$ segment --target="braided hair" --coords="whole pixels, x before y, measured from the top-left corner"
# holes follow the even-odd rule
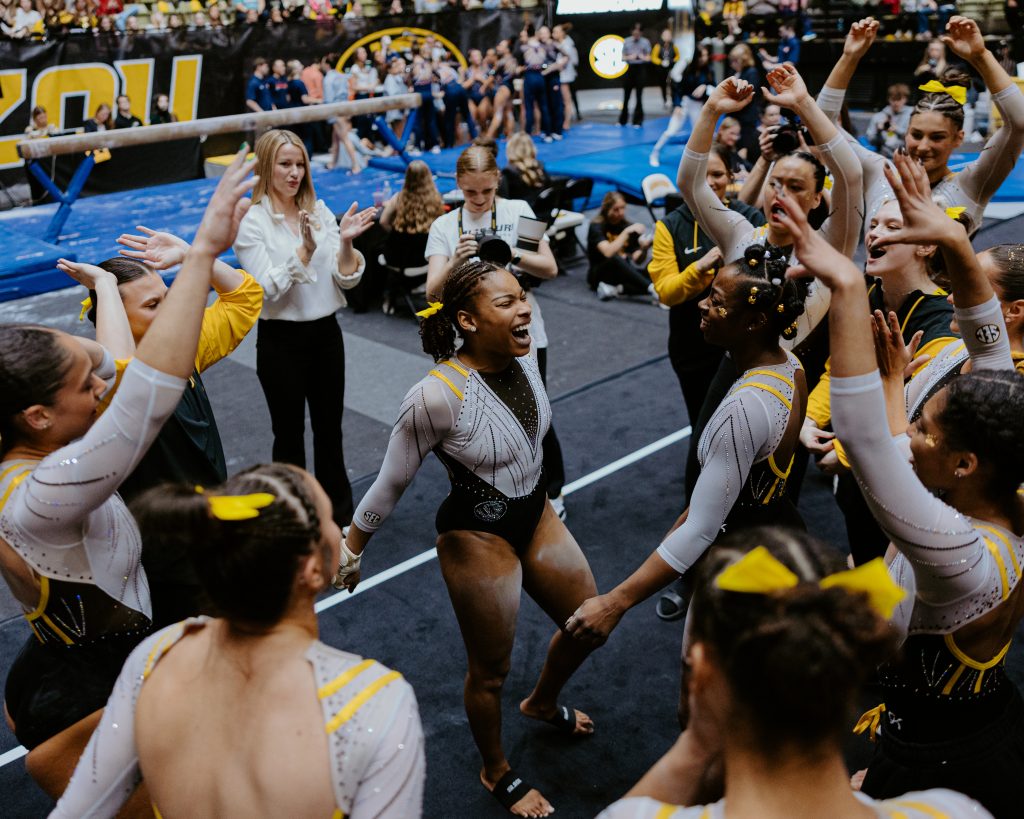
[[[764,312],[769,326],[781,337],[788,340],[795,336],[798,328],[797,320],[804,312],[809,282],[803,279],[786,279],[788,258],[780,249],[770,245],[753,244],[747,247],[742,258],[733,265],[740,274],[751,281],[746,290],[746,302],[753,310]]]
[[[964,107],[946,92],[927,92],[922,95],[915,105],[911,116],[921,113],[932,112],[941,114],[952,122],[956,131],[962,130],[964,122]],[[943,71],[939,80],[943,85],[970,88],[971,84],[970,76],[963,70],[957,67],[948,67]]]
[[[173,543],[184,543],[212,610],[230,620],[261,627],[270,627],[282,618],[290,601],[296,571],[301,561],[310,555],[322,540],[322,525],[304,472],[292,466],[277,463],[252,467],[228,479],[219,487],[203,490],[189,485],[166,484],[148,490],[133,501],[131,509],[147,547],[157,552]],[[211,516],[208,496],[270,493],[275,500],[252,519],[223,521]]]
[[[862,685],[870,673],[895,652],[897,636],[886,620],[870,607],[867,596],[837,587],[821,588],[819,580],[846,567],[841,553],[803,532],[781,527],[758,527],[724,537],[709,553],[700,570],[691,609],[691,642],[706,645],[714,662],[727,678],[737,724],[748,726],[752,743],[764,754],[789,745],[811,750],[826,742],[838,743],[847,731]],[[739,593],[718,588],[713,580],[725,569],[760,544],[798,577],[798,585],[772,594]]]
[[[450,358],[455,352],[456,337],[462,337],[461,331],[456,325],[458,312],[467,308],[471,303],[478,290],[483,279],[492,272],[505,269],[493,263],[479,260],[465,262],[449,274],[442,287],[440,299],[443,306],[441,310],[421,320],[419,331],[424,352],[432,356],[435,362]]]
[[[989,490],[997,497],[1013,496],[1024,479],[1024,375],[1014,370],[976,370],[953,379],[946,389],[946,403],[937,415],[937,420],[949,448],[973,452],[983,463],[992,467],[994,472]]]

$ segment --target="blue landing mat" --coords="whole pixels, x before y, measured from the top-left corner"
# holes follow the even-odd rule
[[[46,245],[35,237],[41,237],[57,205],[46,205],[0,213],[0,239],[8,250],[5,258],[0,258],[0,302],[71,286],[72,282],[53,265],[61,255],[80,260],[99,261],[116,255],[120,247],[115,240],[122,232],[134,232],[135,226],[142,224],[157,230],[166,230],[189,240],[194,236],[207,203],[217,183],[217,179],[201,179],[137,190],[84,198],[76,203],[61,235],[59,246]],[[356,176],[347,175],[344,171],[330,171],[314,168],[313,177],[318,196],[335,212],[345,211],[354,200],[364,207],[372,204],[373,193],[386,179],[396,191],[402,183],[402,176],[385,170],[369,169]],[[36,264],[15,266],[16,257],[35,253]],[[443,194],[454,187],[454,180],[438,179],[438,186]],[[222,257],[230,263],[234,262],[233,252]]]

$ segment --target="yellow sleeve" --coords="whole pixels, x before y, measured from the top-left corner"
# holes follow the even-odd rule
[[[97,408],[97,416],[105,412],[120,386],[125,369],[132,359],[131,357],[126,359],[115,359],[115,366],[116,372],[113,384],[102,397]]]
[[[815,421],[819,428],[825,428],[831,421],[830,398],[830,357],[826,361],[824,371],[816,385],[809,395],[806,416]]]
[[[218,298],[205,310],[196,356],[196,370],[200,373],[231,353],[251,329],[260,315],[263,298],[263,290],[253,277],[241,270],[243,281],[234,291],[218,294]]]
[[[705,273],[699,273],[694,262],[680,272],[678,265],[673,238],[663,223],[660,221],[656,223],[652,255],[652,259],[648,266],[648,272],[661,302],[669,306],[675,306],[693,298],[701,293],[709,286],[714,275],[712,270]]]

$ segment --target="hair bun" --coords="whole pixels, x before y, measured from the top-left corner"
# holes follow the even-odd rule
[[[942,73],[939,80],[943,85],[950,86],[961,86],[969,90],[972,84],[970,75],[959,66],[953,65],[946,68]]]

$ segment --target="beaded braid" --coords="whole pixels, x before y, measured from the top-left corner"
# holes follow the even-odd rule
[[[461,338],[461,332],[455,325],[457,314],[467,306],[476,293],[483,278],[492,272],[503,269],[494,263],[479,260],[465,262],[450,273],[443,284],[440,297],[443,307],[437,312],[421,320],[419,331],[424,352],[432,356],[435,362],[447,359],[454,355],[456,334]]]
[[[314,542],[319,541],[322,535],[321,521],[309,491],[297,469],[281,463],[274,463],[266,465],[258,465],[245,470],[226,483],[223,488],[233,493],[238,489],[244,488],[234,486],[236,481],[243,482],[245,491],[263,490],[275,495],[276,500],[271,508],[280,504],[292,512],[291,526],[282,519],[280,529],[282,534],[303,536]],[[260,514],[266,524],[266,514]]]
[[[753,309],[764,312],[770,324],[778,328],[778,333],[787,340],[795,336],[798,329],[798,318],[803,314],[808,285],[804,280],[790,280],[785,278],[789,260],[782,251],[772,246],[756,244],[748,247],[744,253],[744,257],[736,263],[740,272],[749,278],[762,280],[749,287],[747,302]]]

